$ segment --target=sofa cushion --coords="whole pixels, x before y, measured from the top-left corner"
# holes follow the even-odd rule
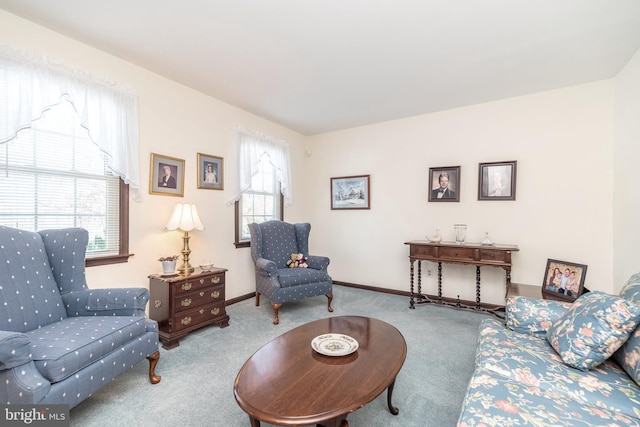
[[[640,273],[636,273],[630,277],[622,288],[620,292],[620,297],[624,298],[640,306]]]
[[[574,303],[551,327],[547,332],[547,339],[566,364],[581,370],[588,370],[607,360],[619,348],[623,345],[640,321],[640,307],[625,299],[607,294],[603,292],[596,291],[580,296]]]
[[[86,316],[84,317],[72,317],[27,333],[32,343],[31,352],[39,372],[52,383],[61,381],[87,366],[101,359],[107,354],[140,336],[146,332],[145,317],[101,316]]]
[[[0,291],[3,300],[0,306],[0,330],[20,332],[25,332],[42,327],[66,318],[67,314],[50,266],[43,241],[40,234],[8,227],[0,226]]]
[[[541,300],[540,298],[517,296],[507,298],[505,310],[506,314],[506,327],[514,331],[545,338],[547,331],[557,319],[571,307],[572,303],[552,300]]]
[[[509,330],[494,319],[486,319],[481,322],[476,353],[476,367],[491,374],[492,378],[502,377],[521,384],[525,387],[535,388],[546,393],[561,393],[571,400],[585,404],[597,401],[600,408],[615,412],[620,412],[640,417],[638,406],[638,387],[616,363],[610,360],[588,371],[581,371],[567,366],[546,340]]]

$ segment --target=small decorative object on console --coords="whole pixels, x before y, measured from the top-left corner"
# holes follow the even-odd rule
[[[434,234],[426,235],[427,240],[433,243],[438,243],[443,240],[439,229],[435,229],[436,233]]]
[[[485,235],[481,242],[484,245],[493,245],[494,243],[489,236],[487,232],[485,232]]]

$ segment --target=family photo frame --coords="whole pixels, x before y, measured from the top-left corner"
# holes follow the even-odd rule
[[[516,179],[517,161],[505,161],[503,162],[479,163],[479,170],[478,200],[516,200]]]
[[[201,153],[197,153],[198,175],[198,182],[197,189],[222,190],[224,189],[223,157],[220,157]]]
[[[429,168],[429,181],[428,202],[460,202],[460,176],[461,166],[450,166],[448,167],[435,167]]]
[[[150,178],[149,193],[159,195],[182,197],[184,193],[184,171],[185,161],[182,159],[151,153],[150,170]]]
[[[362,209],[370,209],[370,175],[360,175],[356,176],[351,176],[330,178],[331,210],[337,210]]]
[[[564,261],[548,259],[543,280],[542,291],[543,296],[553,299],[567,301],[575,301],[584,291],[584,285],[587,269],[587,265]]]

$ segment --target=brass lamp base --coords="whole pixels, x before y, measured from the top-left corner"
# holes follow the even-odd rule
[[[183,258],[183,262],[181,266],[177,270],[180,274],[185,275],[192,273],[194,269],[189,262],[189,257],[191,252],[189,246],[189,241],[190,237],[187,231],[185,231],[183,237],[183,248],[181,251]]]

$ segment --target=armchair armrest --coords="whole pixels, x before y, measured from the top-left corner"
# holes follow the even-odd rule
[[[506,312],[506,327],[514,331],[544,338],[547,331],[558,318],[571,307],[571,303],[530,297],[518,296],[507,298],[505,310]]]
[[[309,268],[311,268],[319,270],[326,271],[330,262],[329,258],[325,256],[319,256],[309,255],[307,258],[307,263]]]
[[[0,331],[0,371],[10,369],[27,363],[32,361],[30,350],[30,340],[27,335],[18,332],[6,331]]]
[[[68,315],[72,317],[83,316],[145,316],[145,310],[149,297],[149,291],[145,288],[118,288],[114,289],[90,289],[63,294],[62,297]]]
[[[268,260],[264,258],[258,258],[255,262],[256,271],[263,275],[268,276],[273,276],[277,275],[277,267],[275,262]]]

